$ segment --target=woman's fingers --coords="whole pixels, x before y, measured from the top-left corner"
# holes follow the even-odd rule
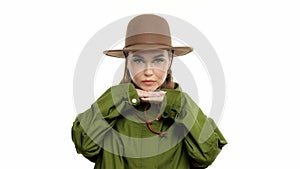
[[[137,90],[137,93],[140,98],[145,97],[147,97],[147,92],[139,89],[135,89]]]
[[[151,92],[145,91],[138,89],[136,89],[139,97],[142,98],[155,97],[164,96],[166,92],[164,91],[157,91]]]
[[[142,98],[139,98],[144,102],[159,103],[161,103],[162,102],[164,97],[162,96],[158,97],[154,97]]]
[[[163,100],[166,93],[165,91],[160,91],[150,92],[144,91],[137,89],[139,97],[143,102],[148,102],[161,103]]]

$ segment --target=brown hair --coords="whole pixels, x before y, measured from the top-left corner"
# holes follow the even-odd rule
[[[174,89],[175,83],[173,82],[172,73],[171,66],[170,66],[167,72],[167,75],[165,80],[161,87],[161,88],[168,89]],[[125,62],[125,66],[123,78],[122,77],[121,83],[131,83],[135,84],[134,83],[132,80],[130,76],[129,70],[127,68],[127,58],[128,54],[126,51],[126,53],[124,52],[125,57],[126,61]],[[172,51],[168,52],[171,59],[171,63],[170,65],[172,64],[173,56],[173,51],[171,52]]]

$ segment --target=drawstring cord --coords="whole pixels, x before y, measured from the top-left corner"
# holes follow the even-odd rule
[[[148,106],[146,106],[144,110],[144,112],[145,118],[141,117],[138,113],[137,115],[141,120],[147,123],[147,126],[151,132],[152,132],[159,135],[164,134],[168,134],[168,132],[161,132],[156,130],[152,128],[152,122],[151,120],[147,118],[147,110]],[[160,120],[162,118],[162,114],[160,113],[159,112],[155,119],[156,120]]]

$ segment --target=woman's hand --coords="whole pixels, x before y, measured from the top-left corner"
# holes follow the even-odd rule
[[[137,91],[137,93],[139,97],[142,102],[157,103],[162,103],[163,100],[166,93],[165,91],[156,91],[152,92],[140,90],[141,89],[136,89]]]

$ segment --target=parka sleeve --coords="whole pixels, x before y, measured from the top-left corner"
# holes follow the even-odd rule
[[[205,168],[212,164],[212,163],[220,152],[223,146],[227,144],[227,142],[218,128],[212,119],[203,114],[203,113],[196,103],[185,93],[177,91],[168,91],[166,95],[166,100],[169,100],[166,105],[166,109],[167,113],[174,117],[175,124],[182,127],[186,133],[186,135],[183,140],[186,151],[190,159],[191,165],[196,168]]]
[[[135,87],[130,83],[122,84],[109,88],[89,109],[82,113],[77,116],[73,124],[72,129],[72,139],[75,145],[77,153],[81,154],[88,159],[93,162],[95,162],[100,151],[103,139],[108,131],[109,132],[116,122],[122,111],[125,111],[133,106],[138,105],[140,101],[136,92]]]

